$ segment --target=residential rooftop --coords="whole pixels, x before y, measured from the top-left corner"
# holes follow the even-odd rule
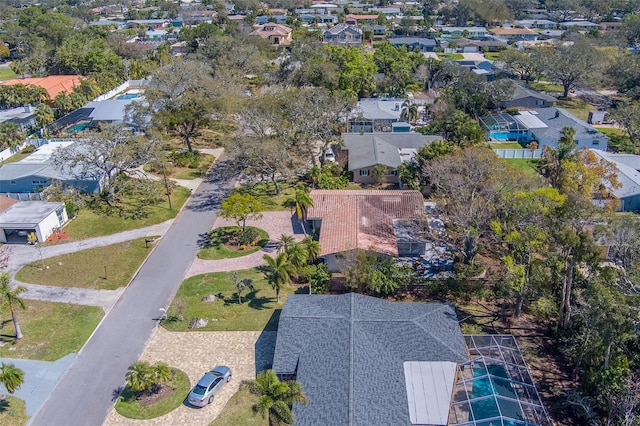
[[[64,203],[60,202],[28,201],[22,201],[12,205],[0,214],[0,228],[14,228],[18,229],[27,228],[36,228],[40,222],[61,207],[64,207]]]
[[[31,85],[41,87],[45,89],[49,95],[50,99],[52,99],[59,94],[63,92],[70,94],[79,86],[82,78],[84,77],[77,75],[53,75],[45,77],[17,78],[8,80],[1,83],[3,85],[17,85],[15,84]]]

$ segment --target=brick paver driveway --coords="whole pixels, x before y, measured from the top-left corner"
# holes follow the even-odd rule
[[[244,332],[169,332],[159,327],[140,359],[154,363],[162,361],[185,372],[188,376],[192,386],[199,380],[203,373],[218,365],[226,365],[232,369],[233,379],[217,394],[213,403],[203,408],[194,408],[182,405],[167,415],[155,419],[145,420],[133,420],[122,417],[113,409],[105,424],[106,426],[173,425],[207,426],[217,417],[231,397],[235,394],[242,380],[254,380],[257,371],[270,367],[272,361],[275,344],[276,332]]]

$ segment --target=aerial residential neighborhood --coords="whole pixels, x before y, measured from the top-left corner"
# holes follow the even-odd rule
[[[634,0],[425,0],[421,1],[157,0],[9,1],[0,6],[0,424],[41,426],[235,425],[524,425],[634,425],[640,423],[640,109],[640,3]]]

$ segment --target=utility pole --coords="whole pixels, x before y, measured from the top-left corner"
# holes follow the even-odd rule
[[[168,202],[170,210],[172,210],[172,205],[170,195],[168,182],[167,180],[164,162],[163,160],[161,163],[161,166],[163,174],[164,183],[167,197],[168,197]]]

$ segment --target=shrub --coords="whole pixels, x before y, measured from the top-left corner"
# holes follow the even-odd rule
[[[170,158],[173,164],[182,167],[194,168],[198,168],[201,158],[199,151],[174,151],[170,154]]]
[[[247,227],[243,230],[238,231],[237,237],[239,244],[246,246],[252,246],[253,244],[259,236],[258,231],[251,227]]]
[[[30,144],[26,146],[19,152],[22,154],[26,154],[33,153],[36,149],[37,148],[33,145]]]

